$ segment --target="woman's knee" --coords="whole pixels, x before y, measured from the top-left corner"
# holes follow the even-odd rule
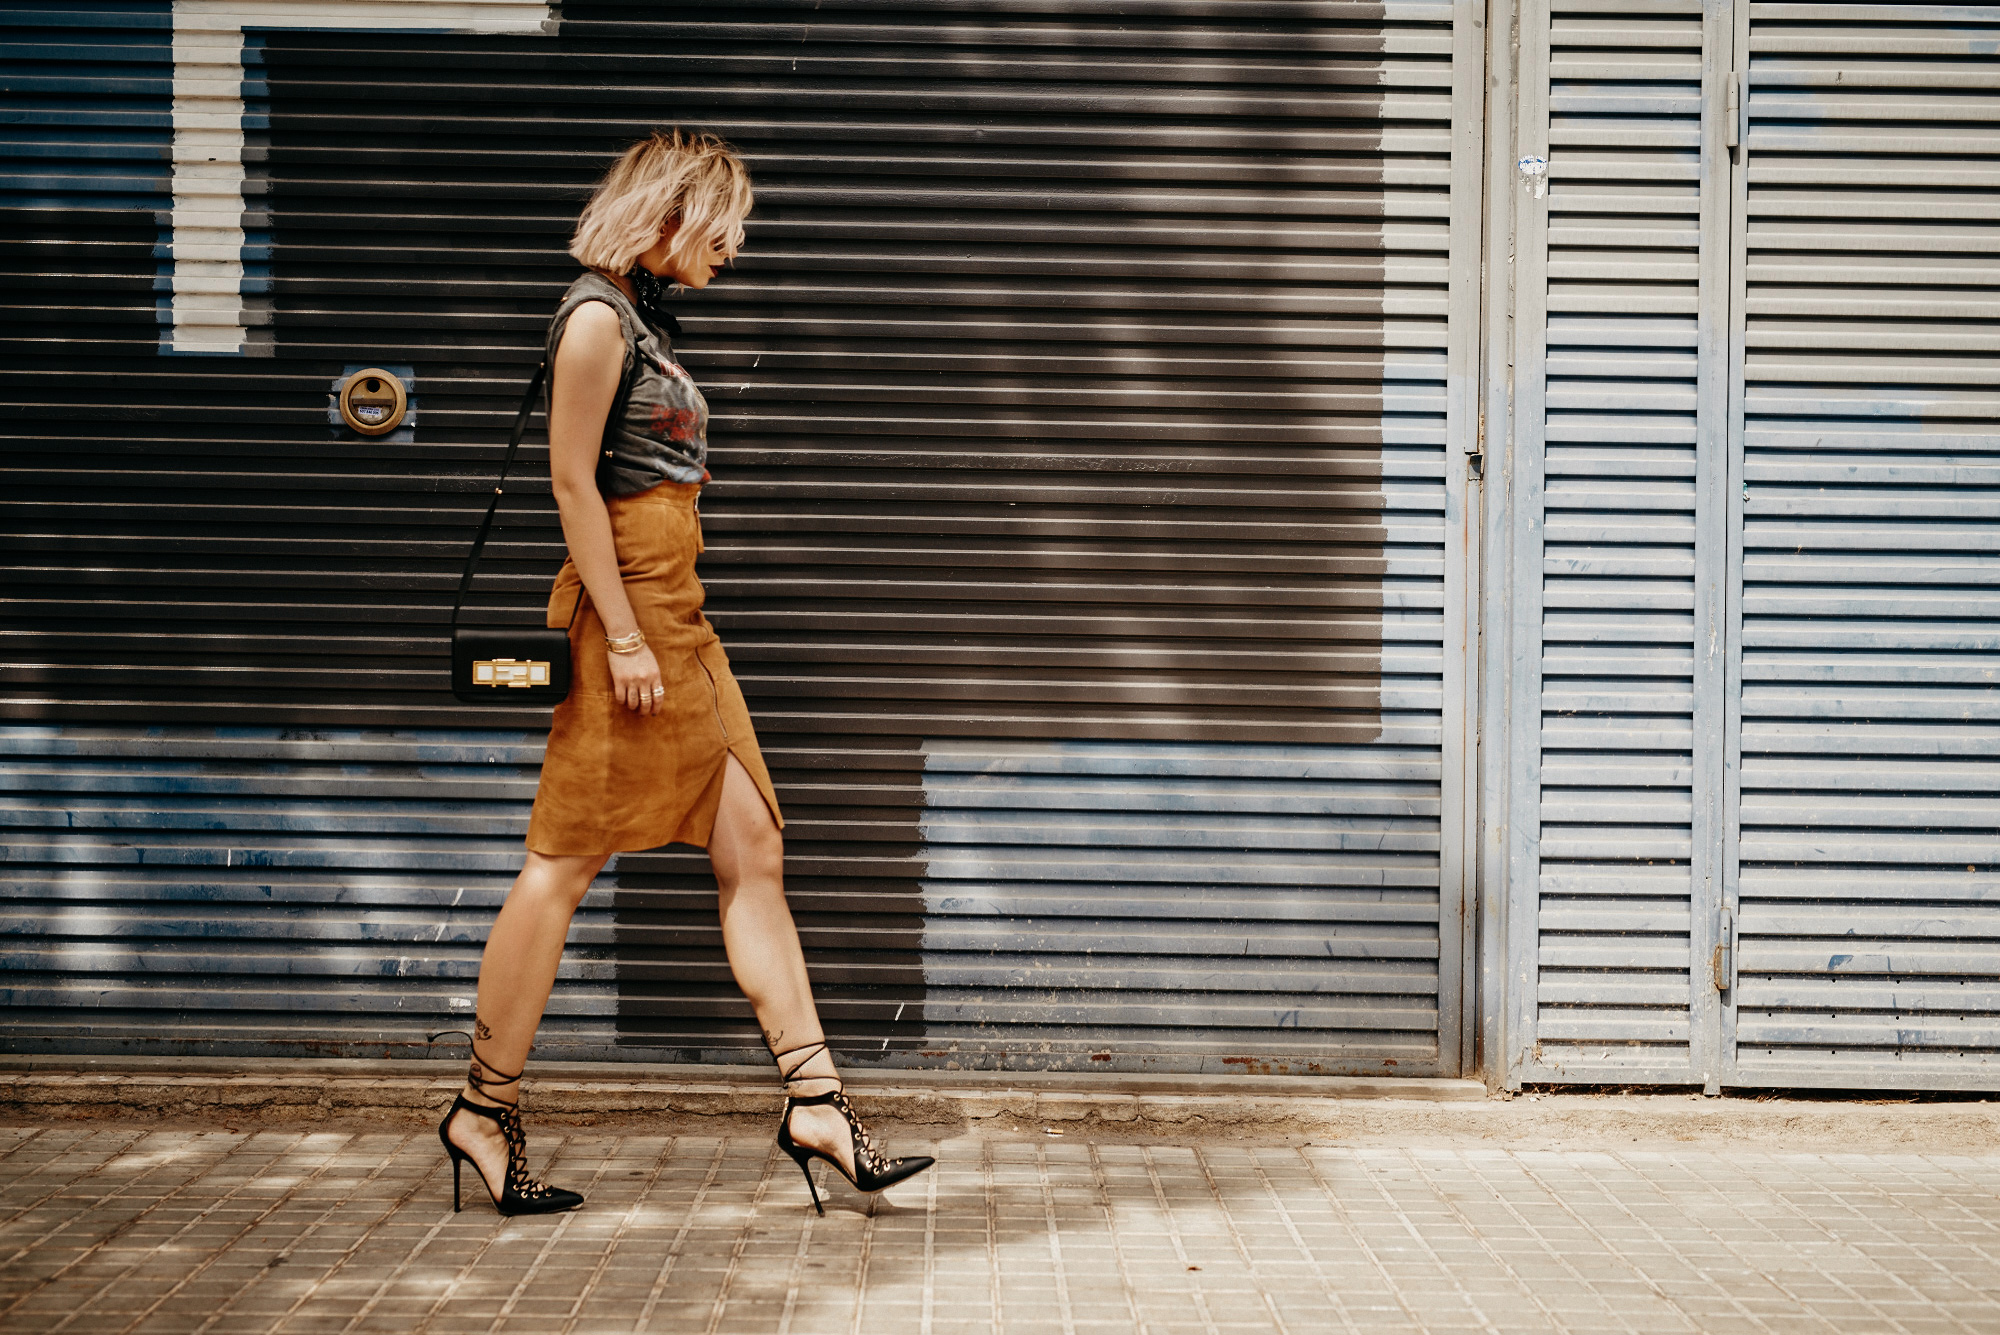
[[[782,833],[774,826],[767,826],[754,840],[751,858],[752,873],[760,878],[783,884],[784,842]]]
[[[729,847],[727,856],[712,859],[718,878],[724,889],[734,890],[740,887],[765,887],[782,894],[784,851],[783,836],[772,824],[761,828],[738,831]]]
[[[595,878],[610,857],[553,857],[530,851],[516,885],[515,893],[529,899],[573,912],[587,893]]]

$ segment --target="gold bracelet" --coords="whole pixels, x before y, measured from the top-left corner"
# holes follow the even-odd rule
[[[608,650],[613,653],[624,654],[636,653],[647,644],[642,630],[636,629],[627,635],[615,638],[605,636],[605,642]]]

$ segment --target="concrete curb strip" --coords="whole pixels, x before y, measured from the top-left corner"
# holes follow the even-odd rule
[[[0,1115],[15,1120],[167,1118],[279,1124],[345,1121],[413,1126],[434,1121],[461,1087],[457,1062],[412,1070],[409,1062],[312,1062],[273,1072],[271,1064],[150,1060],[59,1064],[40,1061],[0,1065]],[[1284,1127],[1331,1100],[1395,1098],[1400,1101],[1479,1101],[1487,1096],[1478,1082],[1327,1077],[1321,1080],[1068,1075],[849,1071],[849,1089],[875,1117],[957,1133],[978,1122],[1007,1118],[1037,1122],[1183,1125],[1192,1121],[1245,1126]],[[757,1068],[547,1064],[528,1078],[523,1101],[542,1125],[638,1128],[660,1119],[773,1118],[781,1105],[775,1079]]]
[[[1495,1100],[1473,1081],[1444,1080],[1191,1078],[850,1071],[850,1087],[867,1117],[932,1140],[968,1133],[1223,1136],[1409,1146],[1479,1143],[1510,1149],[1620,1148],[1643,1143],[1723,1143],[1789,1151],[1900,1148],[1986,1154],[2000,1148],[2000,1103],[1635,1095],[1555,1094]],[[212,1129],[304,1125],[428,1128],[460,1087],[456,1062],[414,1071],[402,1062],[302,1062],[275,1070],[270,1062],[16,1061],[0,1064],[0,1118],[10,1122],[141,1121]],[[674,1134],[719,1134],[768,1129],[780,1104],[774,1082],[756,1068],[602,1066],[550,1066],[530,1080],[524,1100],[539,1128]]]

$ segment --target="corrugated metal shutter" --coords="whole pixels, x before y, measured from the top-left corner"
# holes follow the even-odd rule
[[[0,9],[0,112],[6,126],[0,144],[0,265],[7,278],[0,293],[0,347],[14,367],[57,346],[71,353],[95,353],[130,339],[152,352],[156,322],[156,249],[170,189],[170,96],[173,62],[168,0],[82,7],[22,6]],[[47,421],[48,395],[8,396],[9,435],[21,420]]]
[[[1454,64],[1449,6],[1161,2],[1110,5],[572,5],[554,37],[344,34],[244,28],[246,236],[270,238],[270,278],[247,283],[252,358],[157,358],[135,339],[82,361],[41,348],[14,376],[21,431],[6,467],[14,543],[12,717],[94,727],[170,725],[189,765],[238,729],[328,731],[365,754],[486,745],[527,766],[520,734],[543,721],[458,708],[442,689],[441,630],[453,572],[551,301],[573,271],[560,249],[582,193],[614,147],[663,120],[715,126],[747,150],[761,202],[740,269],[685,308],[686,354],[716,408],[706,579],[791,816],[791,887],[831,1024],[884,1060],[1206,1066],[1229,1058],[1292,1070],[1455,1069],[1457,940],[1440,947],[1439,824],[1449,700],[1446,394]],[[607,884],[616,1039],[630,1056],[743,1054],[757,1039],[718,955],[706,863],[664,851],[621,858]],[[547,495],[522,487],[480,597],[497,615],[531,619],[560,550]],[[346,368],[409,368],[420,413],[408,436],[363,443],[326,425],[326,386]],[[334,864],[445,817],[424,790],[377,810],[355,795]],[[353,914],[300,892],[317,925],[282,950],[242,947],[246,987],[318,951]],[[347,1026],[355,1051],[429,1023],[430,984]],[[492,892],[410,844],[408,907],[440,876]],[[444,977],[461,967],[458,948],[395,957]],[[242,844],[261,819],[225,802],[212,813]],[[1168,875],[1147,868],[1192,839],[1210,851]],[[126,743],[108,732],[76,743],[114,769]],[[977,846],[982,898],[959,893]],[[1057,869],[1026,850],[1082,849]]]
[[[1720,561],[1702,526],[1719,515],[1697,479],[1703,461],[1720,468],[1721,380],[1702,368],[1703,335],[1713,338],[1722,286],[1704,272],[1703,223],[1725,197],[1703,170],[1704,15],[1702,3],[1555,4],[1522,11],[1523,150],[1547,161],[1547,198],[1534,198],[1523,174],[1517,321],[1520,341],[1515,548],[1514,798],[1534,814],[1514,851],[1516,1020],[1512,1072],[1522,1080],[1681,1081],[1701,1078],[1690,1004],[1702,984],[1691,966],[1704,955],[1695,864],[1706,826],[1696,811],[1701,767],[1720,757],[1719,660],[1706,652],[1718,588],[1698,577],[1701,557]]]
[[[2000,20],[1990,6],[1751,4],[1746,19],[1746,149],[1737,238],[1744,354],[1736,431],[1741,565],[1741,731],[1740,941],[1733,1012],[1738,1083],[1994,1087],[2000,1080],[2000,535],[2000,324],[1999,139],[1991,91]]]
[[[1436,756],[1423,747],[1335,747],[1081,741],[1012,744],[947,738],[925,742],[925,1014],[929,1043],[956,1052],[1034,1052],[1037,1065],[1167,1047],[1207,1054],[1214,1069],[1313,1070],[1343,1047],[1384,1054],[1384,1065],[1434,1069],[1438,1060],[1435,908]],[[1260,1031],[1258,1051],[1244,1051],[1244,1031]]]
[[[426,1028],[449,1027],[469,1014],[483,936],[516,871],[542,744],[542,733],[168,727],[142,730],[77,725],[0,728],[4,862],[0,862],[0,962],[8,1051],[400,1056],[422,1047]],[[596,893],[579,913],[539,1045],[546,1055],[612,1056],[617,1005],[611,898]]]

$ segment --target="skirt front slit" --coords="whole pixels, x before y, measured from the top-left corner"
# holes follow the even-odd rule
[[[526,842],[530,850],[550,856],[590,855],[646,849],[672,843],[708,846],[732,754],[751,776],[780,829],[784,823],[748,712],[720,641],[702,613],[704,592],[695,574],[695,560],[702,548],[695,484],[664,483],[640,494],[607,500],[624,586],[641,629],[660,666],[665,694],[656,715],[637,714],[613,696],[603,625],[572,563],[566,559],[548,599],[548,625],[569,626],[573,673],[571,695],[556,708]]]

